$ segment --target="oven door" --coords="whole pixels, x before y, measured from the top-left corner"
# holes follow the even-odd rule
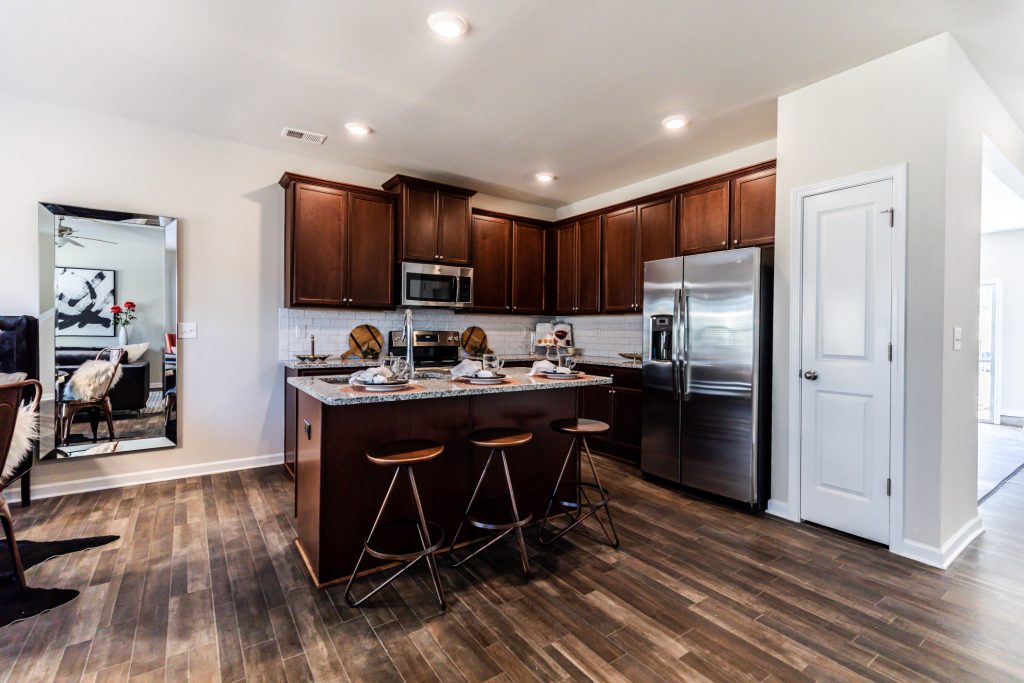
[[[413,263],[402,263],[402,306],[430,306],[455,308],[468,306],[472,304],[471,286],[473,269]]]

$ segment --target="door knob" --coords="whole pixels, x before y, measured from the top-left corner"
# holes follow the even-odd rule
[[[813,381],[817,380],[818,376],[817,372],[813,370],[809,370],[804,373],[804,378],[808,380]]]

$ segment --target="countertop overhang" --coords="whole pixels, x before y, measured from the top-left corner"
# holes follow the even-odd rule
[[[325,382],[331,375],[289,378],[288,383],[326,405],[348,405],[392,402],[472,396],[566,389],[612,384],[613,380],[609,377],[590,375],[577,379],[557,380],[528,376],[527,368],[511,368],[504,371],[512,383],[497,385],[475,385],[443,378],[418,379],[414,381],[423,390],[391,392],[345,391],[350,385]]]
[[[380,364],[379,359],[336,359],[320,362],[305,362],[294,359],[280,361],[283,366],[290,369],[342,369],[372,367]],[[641,363],[621,358],[583,355],[574,356],[579,364],[591,365],[614,368],[630,368],[638,370],[642,368]],[[545,360],[545,356],[534,354],[500,354],[506,362],[540,361]]]

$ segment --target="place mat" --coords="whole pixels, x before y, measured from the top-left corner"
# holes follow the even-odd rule
[[[407,393],[413,393],[426,390],[422,385],[411,384],[400,390],[388,391],[370,391],[358,385],[352,385],[342,386],[339,390],[343,393],[347,393],[365,396],[366,395],[376,395],[383,396]]]

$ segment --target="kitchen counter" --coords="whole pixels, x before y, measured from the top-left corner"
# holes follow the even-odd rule
[[[318,363],[311,363],[299,361],[295,359],[280,361],[285,368],[295,369],[355,369],[379,365],[379,359],[344,359],[336,358]],[[641,363],[618,357],[610,357],[583,355],[574,356],[579,363],[606,367],[641,368]],[[544,355],[532,354],[499,354],[507,362],[530,362],[545,360]]]
[[[498,385],[477,385],[453,381],[445,377],[447,371],[428,371],[423,373],[431,377],[414,380],[413,385],[418,389],[393,392],[374,392],[352,387],[346,383],[334,383],[324,380],[332,380],[331,376],[291,377],[287,383],[324,404],[336,406],[371,403],[380,403],[493,394],[504,394],[528,391],[540,391],[578,388],[612,383],[612,378],[590,375],[570,380],[558,380],[527,376],[527,368],[508,368],[505,372],[510,383]]]
[[[443,444],[444,452],[436,459],[416,466],[415,474],[427,519],[443,528],[446,543],[452,537],[487,456],[487,450],[473,447],[467,440],[469,433],[480,428],[511,427],[533,433],[530,443],[508,451],[510,472],[521,511],[540,522],[572,439],[550,428],[552,420],[579,416],[580,396],[589,388],[613,383],[610,377],[593,377],[574,380],[551,380],[527,377],[525,368],[509,368],[514,384],[492,386],[466,385],[446,379],[417,379],[422,389],[394,394],[347,391],[349,385],[324,383],[321,377],[288,377],[288,383],[297,395],[295,412],[288,416],[296,443],[296,475],[297,547],[316,586],[321,587],[345,580],[351,572],[389,484],[394,470],[369,463],[366,450],[391,440],[428,439]],[[504,481],[492,469],[481,491],[481,501],[501,500]],[[397,493],[384,520],[412,515],[404,488]],[[365,567],[368,573],[380,568],[383,561],[368,559]],[[466,541],[486,533],[471,528]],[[577,471],[578,463],[574,454],[569,471]],[[560,497],[575,495],[567,488]]]

